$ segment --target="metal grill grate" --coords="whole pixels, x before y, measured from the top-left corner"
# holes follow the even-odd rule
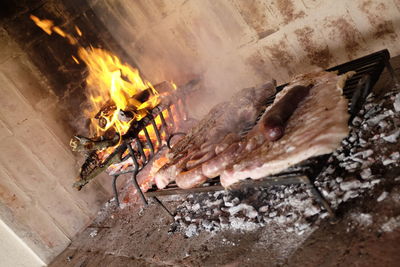
[[[389,52],[385,49],[349,62],[327,69],[327,71],[337,71],[339,75],[354,70],[356,74],[346,81],[343,91],[345,97],[349,99],[349,111],[351,115],[349,122],[350,124],[352,119],[360,110],[366,98],[379,78],[385,66],[392,74],[392,69],[389,62],[390,56]],[[309,159],[276,175],[268,176],[262,179],[256,180],[245,180],[235,185],[232,190],[247,187],[293,184],[307,184],[310,188],[316,198],[324,207],[333,218],[334,214],[329,205],[314,185],[313,180],[318,176],[330,155],[324,155]],[[160,190],[155,187],[151,188],[145,195],[151,197],[180,194],[195,193],[224,190],[219,181],[219,177],[209,180],[200,187],[189,189],[179,189],[175,182],[170,184],[164,189]],[[266,105],[272,104],[275,98],[275,95],[266,101]],[[277,87],[277,92],[283,89],[287,84]]]

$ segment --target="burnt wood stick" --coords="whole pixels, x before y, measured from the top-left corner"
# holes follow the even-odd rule
[[[287,122],[293,113],[296,109],[298,105],[308,94],[313,85],[304,86],[300,85],[297,85],[292,88],[274,105],[269,109],[262,119],[261,123],[261,127],[264,129],[267,139],[271,141],[275,141],[281,138],[284,134],[284,130]]]
[[[160,94],[172,94],[175,90],[172,86],[170,82],[164,81],[153,86],[154,89]],[[131,97],[134,99],[139,101],[143,103],[144,102],[148,101],[150,98],[150,97],[154,95],[153,89],[149,87],[149,88],[143,90]]]
[[[102,172],[106,170],[110,165],[121,162],[121,158],[122,154],[126,149],[126,144],[122,144],[117,148],[115,150],[104,162],[100,162],[96,152],[92,152],[86,159],[85,163],[81,167],[79,176],[78,176],[77,180],[73,185],[77,190],[81,190],[83,186],[90,182],[89,181],[93,179]]]
[[[73,137],[70,141],[70,145],[73,151],[82,152],[94,151],[103,149],[117,144],[119,140],[119,136],[117,133],[112,139],[102,140],[96,140],[86,137],[78,135]],[[123,141],[128,141],[132,140],[137,137],[140,131],[145,127],[150,124],[151,120],[157,116],[166,106],[166,105],[161,104],[156,107],[145,117],[139,121],[133,121],[130,126],[129,131],[121,137]]]
[[[119,134],[116,133],[114,137],[112,139],[98,140],[91,139],[83,136],[77,135],[73,137],[70,141],[70,145],[72,149],[72,151],[81,152],[93,151],[105,149],[105,148],[116,145],[120,139]]]

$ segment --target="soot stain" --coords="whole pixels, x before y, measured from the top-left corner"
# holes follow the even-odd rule
[[[393,41],[394,40],[396,39],[395,34],[393,23],[392,21],[387,21],[387,20],[377,24],[375,27],[374,37],[377,38],[381,38],[385,36],[386,35],[390,35],[390,37]]]
[[[277,3],[277,7],[279,11],[283,17],[284,18],[284,22],[287,23],[299,18],[301,18],[305,16],[305,13],[302,11],[298,11],[296,12],[293,2],[290,0],[278,0]]]
[[[293,73],[290,66],[295,59],[293,55],[288,52],[288,47],[285,41],[281,40],[278,44],[275,44],[271,46],[266,47],[266,48],[270,53],[273,60],[273,62],[275,62],[281,67],[287,70],[287,71],[289,75],[293,75]]]
[[[373,1],[366,1],[359,5],[360,10],[366,14],[369,22],[374,29],[372,34],[374,38],[378,39],[382,39],[386,37],[390,37],[392,41],[396,41],[397,35],[394,29],[393,22],[389,20],[386,20],[382,14],[387,8],[385,4],[381,3],[373,7]]]
[[[307,26],[301,29],[297,29],[295,32],[297,39],[305,51],[311,63],[311,64],[324,68],[328,68],[333,58],[333,57],[327,45],[317,44],[314,39],[314,30],[310,27]]]
[[[267,9],[261,3],[254,1],[241,1],[237,8],[242,17],[245,21],[247,25],[256,31],[259,38],[260,39],[264,38],[269,35],[277,31],[276,26],[272,25],[269,20],[270,15]]]
[[[266,80],[271,78],[270,75],[268,68],[268,66],[265,61],[260,54],[260,53],[257,52],[252,55],[246,60],[246,63],[250,65],[253,70],[261,77]]]
[[[345,49],[349,56],[351,56],[355,54],[361,47],[362,37],[358,34],[358,30],[349,22],[344,18],[342,17],[343,18],[333,19],[327,20],[326,26],[330,27],[329,28],[333,29],[333,33],[331,34],[331,38],[335,39],[337,34],[338,35],[339,35],[341,39],[342,39],[344,43]]]

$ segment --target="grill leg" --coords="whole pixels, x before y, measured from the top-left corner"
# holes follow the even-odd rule
[[[141,199],[145,206],[149,204],[148,203],[144,195],[144,194],[139,185],[136,178],[137,174],[137,171],[136,171],[132,173],[132,181],[135,187],[141,198]]]
[[[145,206],[149,204],[148,203],[137,181],[137,175],[139,167],[138,163],[137,161],[133,150],[131,144],[128,144],[128,149],[130,153],[135,168],[133,172],[132,173],[132,181],[143,202]],[[153,121],[154,123],[154,120]]]
[[[156,197],[152,197],[152,198],[158,205],[162,207],[164,211],[167,211],[165,212],[174,219],[174,216],[164,204]]]
[[[112,186],[114,194],[115,199],[116,201],[117,207],[120,207],[120,204],[118,196],[118,192],[116,184],[117,178],[120,176],[116,175],[114,176],[113,177]]]
[[[322,195],[318,189],[314,184],[308,177],[306,181],[308,188],[309,188],[316,199],[327,211],[331,219],[331,222],[334,223],[336,222],[336,216],[334,212],[329,204],[326,200]]]

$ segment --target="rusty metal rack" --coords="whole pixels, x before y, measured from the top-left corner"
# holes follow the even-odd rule
[[[159,105],[153,109],[151,114],[148,114],[145,118],[138,122],[138,125],[133,125],[134,133],[130,133],[131,138],[128,138],[116,149],[120,151],[128,151],[127,155],[120,160],[124,162],[130,158],[132,159],[132,166],[122,171],[118,171],[112,174],[113,178],[112,182],[112,186],[117,206],[120,206],[119,197],[116,183],[119,177],[124,174],[131,174],[131,180],[141,199],[144,205],[149,204],[137,181],[137,175],[147,164],[154,157],[157,152],[163,148],[171,136],[170,131],[174,128],[176,123],[172,115],[171,106],[163,106]],[[152,140],[147,129],[147,126],[152,126],[156,136],[156,140]],[[151,197],[159,204],[172,216],[170,212],[156,196]],[[139,131],[144,131],[145,143],[139,139]],[[181,109],[186,107],[180,107],[176,105],[177,112],[182,116],[185,111]],[[159,115],[162,124],[157,128],[156,119]],[[164,116],[163,113],[166,109],[169,115],[167,120]],[[143,147],[150,148],[147,157]],[[172,126],[168,128],[168,122]],[[164,133],[164,139],[162,134],[162,133]]]
[[[343,91],[345,97],[349,99],[349,112],[351,116],[349,121],[349,125],[357,114],[363,105],[367,97],[378,80],[385,66],[396,82],[393,70],[389,62],[390,56],[389,52],[385,49],[346,63],[327,69],[327,71],[337,71],[339,75],[353,70],[357,73],[346,81]],[[315,179],[323,169],[330,155],[328,154],[309,159],[298,165],[276,175],[268,176],[262,179],[256,180],[247,179],[235,185],[231,190],[247,187],[263,187],[275,185],[304,184],[308,186],[318,202],[326,209],[332,218],[334,218],[334,213],[330,206],[314,184]],[[164,189],[157,189],[155,186],[145,193],[141,193],[143,198],[148,197],[152,197],[181,194],[207,192],[224,190],[219,180],[219,176],[213,179],[210,179],[200,187],[189,189],[179,189],[175,183],[170,184]],[[273,103],[275,96],[273,96],[265,103],[268,105]],[[277,92],[283,89],[286,84],[277,87]],[[165,209],[171,214],[164,206],[161,206]],[[163,204],[158,200],[158,204]]]

